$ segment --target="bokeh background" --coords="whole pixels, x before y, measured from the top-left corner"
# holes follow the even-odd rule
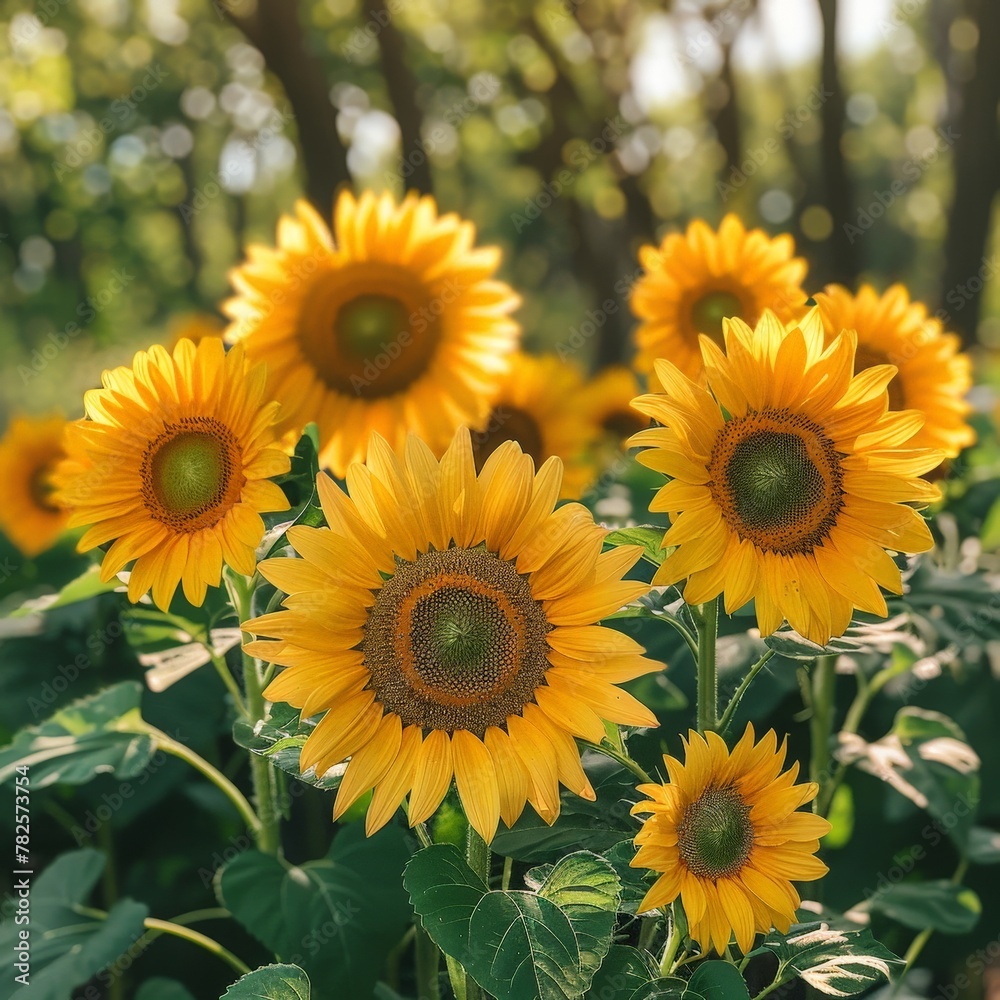
[[[639,276],[636,249],[699,216],[716,225],[728,210],[773,233],[790,232],[810,265],[809,285],[905,282],[974,352],[980,384],[997,381],[1000,317],[995,197],[1000,181],[1000,2],[996,0],[761,0],[646,2],[634,0],[63,0],[2,1],[0,15],[0,428],[17,412],[80,414],[82,392],[139,348],[171,340],[190,317],[222,328],[217,307],[248,241],[272,242],[277,218],[302,196],[328,214],[337,187],[425,191],[478,224],[481,240],[504,247],[503,276],[524,295],[525,347],[536,352],[566,345],[593,370],[631,355],[628,292]],[[902,677],[918,655],[893,646],[902,675],[865,727],[874,736],[887,732],[902,702],[953,714],[983,757],[981,824],[1000,819],[996,605],[986,583],[963,584],[982,552],[967,545],[996,500],[996,443],[989,443],[993,391],[975,389],[983,473],[971,462],[944,518],[938,564],[912,586],[927,615],[920,627],[958,655]],[[162,774],[94,833],[77,827],[117,786],[99,783],[47,797],[40,851],[55,854],[81,842],[119,853],[121,885],[161,910],[212,906],[211,874],[241,844],[225,806],[168,760]],[[66,701],[139,672],[113,604],[103,599],[48,615],[45,635],[6,635],[0,679],[0,732],[5,737]],[[954,854],[926,817],[870,776],[856,775],[837,816],[826,902],[843,909],[884,876],[909,875],[918,846],[925,877],[949,877]],[[971,934],[934,937],[922,962],[931,970],[905,997],[980,998],[991,981],[985,966],[1000,956],[1000,866],[974,871],[985,913]],[[201,671],[150,701],[153,723],[185,716],[187,738],[221,767],[239,767],[217,676]],[[754,720],[796,729],[792,753],[806,756],[796,677],[792,668],[761,681],[746,705]],[[182,961],[211,997],[226,972],[166,941],[145,957],[141,976],[174,975]],[[688,720],[676,693],[692,695],[691,668],[682,650],[664,649],[677,685],[644,692],[672,733]],[[329,802],[306,794],[293,853],[316,858],[327,846]],[[63,546],[34,582],[71,579],[84,563]],[[12,576],[0,559],[0,598],[32,589],[32,564]],[[988,611],[965,658],[969,635],[951,621],[976,605]],[[740,666],[742,623],[735,621],[722,672]],[[913,934],[885,921],[886,944],[904,951]],[[83,654],[87,667],[67,690],[65,668]],[[225,942],[250,954],[251,939],[234,935]],[[993,546],[1000,542],[1000,513],[992,520]]]

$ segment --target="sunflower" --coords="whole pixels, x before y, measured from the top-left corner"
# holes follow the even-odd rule
[[[924,304],[911,301],[903,285],[895,284],[880,297],[871,286],[863,285],[855,297],[843,286],[831,285],[815,296],[829,339],[846,329],[855,330],[858,337],[855,373],[876,365],[893,364],[899,371],[887,387],[891,409],[915,409],[924,414],[925,423],[912,440],[911,445],[939,448],[950,458],[975,441],[975,433],[965,418],[972,409],[965,398],[971,386],[971,362],[969,356],[959,352],[960,338],[944,332],[940,320],[928,316]]]
[[[629,636],[596,623],[648,589],[648,585],[620,579],[642,554],[638,546],[601,552],[605,532],[578,503],[553,509],[560,494],[561,462],[549,458],[538,471],[514,441],[498,446],[477,476],[469,431],[461,429],[439,464],[426,444],[411,435],[401,460],[378,434],[371,436],[368,462],[348,469],[346,494],[323,473],[318,478],[319,495],[329,528],[291,527],[287,537],[302,558],[275,558],[259,564],[262,576],[288,595],[283,609],[243,624],[258,639],[245,645],[251,654],[286,667],[264,692],[270,700],[288,702],[309,716],[326,711],[301,751],[300,768],[321,773],[350,757],[333,811],[335,820],[367,790],[375,788],[366,819],[369,834],[386,824],[408,793],[411,825],[432,816],[454,780],[471,825],[489,842],[501,817],[512,826],[529,800],[543,820],[553,823],[560,811],[559,783],[591,801],[595,793],[582,768],[574,736],[598,742],[605,732],[603,720],[635,726],[655,726],[655,716],[615,684],[660,669]]]
[[[677,546],[658,569],[654,583],[669,585],[685,579],[684,600],[697,605],[724,593],[729,614],[754,597],[760,632],[770,635],[785,617],[800,634],[822,645],[846,630],[855,607],[884,617],[888,612],[879,585],[898,595],[902,590],[899,570],[885,550],[920,552],[932,547],[932,537],[921,515],[907,504],[933,502],[940,491],[918,477],[941,461],[941,452],[909,445],[923,418],[917,411],[887,412],[887,386],[896,369],[879,365],[853,376],[856,336],[847,330],[826,346],[818,309],[812,309],[799,325],[786,327],[767,310],[754,331],[740,320],[726,321],[726,354],[708,337],[700,338],[708,388],[697,385],[667,361],[657,361],[656,372],[666,392],[638,397],[636,407],[665,426],[639,432],[631,442],[652,447],[637,457],[644,464],[673,478],[655,497],[649,509],[669,513],[672,523],[663,546]]]
[[[232,321],[226,335],[229,342],[245,341],[249,359],[267,362],[269,395],[282,403],[282,429],[296,432],[314,420],[320,430],[322,463],[341,479],[352,462],[363,460],[369,436],[377,431],[399,449],[409,430],[421,436],[438,454],[447,447],[458,425],[481,422],[488,414],[494,383],[510,368],[507,356],[516,346],[520,328],[508,315],[520,302],[511,288],[493,278],[501,257],[497,247],[474,247],[475,227],[452,213],[439,216],[433,197],[410,194],[397,206],[390,195],[367,192],[357,200],[346,191],[337,199],[333,237],[322,219],[304,202],[297,202],[295,217],[283,217],[278,228],[278,249],[250,246],[247,261],[230,275],[238,295],[222,307]]]
[[[596,457],[593,450],[600,440],[601,432],[592,402],[582,395],[584,380],[579,368],[552,355],[536,356],[516,354],[512,359],[511,371],[498,384],[493,408],[484,420],[473,427],[473,448],[477,470],[481,470],[489,457],[502,443],[513,440],[539,467],[550,457],[559,457],[563,463],[562,497],[577,499],[597,476]]]
[[[731,754],[719,734],[688,732],[684,763],[670,756],[663,757],[670,783],[640,785],[638,790],[649,798],[633,806],[633,814],[649,814],[635,840],[639,849],[630,865],[662,873],[641,902],[639,912],[663,907],[680,897],[691,936],[704,949],[711,947],[723,954],[733,934],[743,955],[750,952],[756,932],[766,933],[773,927],[786,934],[801,900],[791,882],[817,880],[827,873],[827,867],[815,857],[820,840],[832,827],[824,817],[795,811],[815,798],[819,788],[813,781],[796,785],[798,762],[782,773],[787,743],[780,746],[772,729],[757,744],[750,724]]]
[[[761,229],[747,231],[736,215],[728,214],[716,233],[699,219],[690,224],[685,234],[669,234],[658,247],[642,246],[638,255],[646,273],[635,285],[631,297],[632,311],[641,322],[636,332],[638,352],[635,364],[641,372],[654,375],[654,360],[666,357],[690,378],[697,378],[703,369],[698,335],[706,335],[722,345],[724,318],[737,317],[753,327],[766,307],[788,322],[804,314],[807,295],[800,286],[806,274],[806,262],[794,256],[794,242],[787,234],[771,239]]]
[[[631,407],[631,401],[642,392],[638,380],[633,372],[625,366],[611,366],[601,371],[583,387],[580,394],[582,410],[599,426],[604,436],[614,447],[619,448],[635,433],[649,426],[650,421]]]
[[[87,417],[68,425],[66,439],[67,458],[58,469],[59,496],[71,509],[70,526],[91,525],[78,544],[81,552],[114,540],[103,559],[101,576],[106,582],[135,559],[128,585],[128,598],[135,603],[151,588],[155,605],[166,611],[179,582],[192,605],[202,604],[208,586],[218,586],[223,562],[247,576],[255,571],[254,550],[265,532],[260,512],[286,510],[289,505],[281,489],[267,478],[289,470],[290,461],[274,440],[278,403],[265,403],[265,374],[261,366],[249,367],[241,347],[225,353],[222,340],[209,338],[196,345],[183,339],[170,355],[161,345],[136,354],[131,368],[123,367],[104,372],[102,389],[87,392],[84,400]]]
[[[66,525],[67,513],[56,500],[50,476],[63,456],[63,437],[66,421],[59,415],[43,418],[18,417],[12,420],[0,442],[0,527],[13,544],[29,559],[50,548]]]

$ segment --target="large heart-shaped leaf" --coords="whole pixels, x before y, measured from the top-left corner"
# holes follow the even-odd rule
[[[8,920],[0,929],[0,982],[17,984],[16,976],[25,971],[18,966],[21,935],[26,928],[30,936],[30,985],[22,980],[23,988],[9,995],[15,997],[22,994],[32,1000],[69,1000],[75,989],[112,964],[143,932],[143,923],[148,914],[147,906],[129,899],[119,900],[105,917],[96,916],[85,904],[105,865],[105,855],[91,849],[83,849],[58,856],[30,885],[30,926]],[[15,878],[15,894],[21,888]]]
[[[637,989],[658,976],[658,970],[652,966],[647,955],[635,948],[623,945],[612,945],[594,978],[585,1000],[628,1000]]]
[[[735,966],[723,961],[707,961],[698,965],[688,984],[684,995],[687,1000],[689,993],[697,994],[706,1000],[750,1000],[749,993],[742,976]]]
[[[139,710],[141,687],[137,682],[127,680],[63,708],[40,725],[21,730],[9,745],[0,750],[0,782],[10,781],[18,765],[30,765],[32,788],[40,788],[56,783],[81,784],[91,781],[97,774],[110,773],[124,779],[135,777],[147,766],[155,751],[155,744],[149,735],[132,731],[140,721]]]
[[[221,1000],[311,1000],[311,986],[309,978],[304,970],[294,965],[276,964],[259,968],[245,975],[227,989]]]
[[[297,965],[307,972],[319,997],[370,996],[383,968],[387,954],[397,944],[412,917],[400,876],[409,853],[404,831],[391,826],[369,839],[359,825],[349,825],[339,831],[326,857],[297,866],[287,866],[275,858],[253,850],[246,851],[224,868],[219,883],[220,899],[242,925],[286,963]]]
[[[870,910],[881,913],[914,930],[932,929],[947,934],[965,934],[974,928],[981,914],[981,902],[972,890],[945,880],[892,884],[876,894],[869,902]]]

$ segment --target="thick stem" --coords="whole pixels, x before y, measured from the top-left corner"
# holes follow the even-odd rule
[[[813,669],[811,696],[812,715],[810,721],[810,739],[811,743],[810,778],[819,785],[819,791],[813,805],[814,811],[823,816],[828,809],[833,776],[831,770],[830,742],[833,729],[836,656],[819,656]]]
[[[417,990],[417,996],[422,1000],[439,1000],[440,994],[438,975],[441,952],[422,927],[417,926],[415,941],[415,959]]]
[[[697,730],[703,733],[717,728],[718,680],[716,657],[716,647],[718,631],[718,598],[701,606],[701,611],[698,632],[697,695]]]
[[[669,907],[667,911],[669,926],[669,931],[660,963],[660,975],[666,977],[673,971],[673,967],[677,952],[681,944],[683,936],[673,911],[673,907]]]
[[[467,861],[471,869],[478,874],[489,887],[491,864],[491,852],[489,847],[477,831],[470,825],[468,829],[466,851]],[[466,971],[465,982],[466,1000],[483,1000],[485,995],[480,987]]]

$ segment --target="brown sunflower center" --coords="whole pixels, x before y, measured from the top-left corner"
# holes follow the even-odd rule
[[[624,440],[648,426],[648,422],[637,413],[627,410],[618,410],[610,413],[602,420],[601,427],[605,432],[620,440]]]
[[[717,290],[705,294],[694,302],[691,308],[691,322],[697,332],[711,337],[719,343],[723,343],[723,331],[722,322],[724,318],[743,317],[743,304],[740,298],[732,292]]]
[[[29,481],[28,488],[32,499],[38,508],[48,513],[56,514],[61,513],[61,509],[54,501],[55,489],[50,480],[53,462],[45,462],[34,470]]]
[[[472,549],[454,548],[420,554],[413,562],[397,562],[396,570],[377,593],[362,646],[376,695],[386,709],[399,715],[403,723],[444,730],[467,729],[481,736],[489,726],[505,727],[506,720],[523,709],[544,677],[547,666],[549,624],[541,604],[532,597],[529,584],[512,563],[481,547]]]
[[[898,363],[885,353],[859,343],[855,357],[854,371],[855,375],[871,367]],[[906,409],[905,393],[898,372],[889,383],[887,387],[889,399],[889,409],[894,410]]]
[[[784,408],[749,413],[728,421],[717,439],[709,465],[709,488],[728,525],[743,538],[751,540],[758,548],[778,553],[809,552],[821,542],[833,527],[843,504],[843,472],[838,451],[817,424]]]
[[[212,526],[238,501],[245,479],[242,473],[242,453],[235,436],[221,421],[206,417],[187,417],[165,427],[164,431],[148,445],[141,460],[140,473],[143,501],[154,518],[181,532],[193,532]]]
[[[456,295],[426,287],[416,274],[399,266],[376,262],[361,262],[317,275],[303,297],[297,331],[301,350],[321,380],[334,392],[361,399],[379,399],[402,392],[425,374],[437,350],[441,334],[441,317]]]
[[[696,800],[689,805],[678,828],[678,852],[689,870],[698,877],[715,880],[737,874],[749,857],[754,843],[754,830],[750,818],[750,806],[746,804],[736,789],[731,787],[721,788],[710,787]]]
[[[492,411],[485,429],[472,433],[472,441],[477,473],[481,471],[484,464],[491,454],[504,442],[511,440],[519,444],[523,453],[529,455],[537,468],[545,459],[542,431],[534,416],[524,410],[514,406],[501,404]]]

